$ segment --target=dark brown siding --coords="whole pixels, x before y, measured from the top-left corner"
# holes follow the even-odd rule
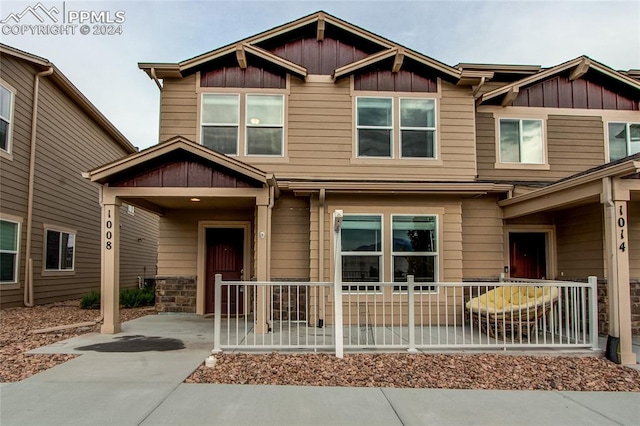
[[[512,106],[590,109],[637,110],[638,110],[638,101],[615,92],[595,81],[587,79],[579,79],[572,81],[566,76],[557,76],[534,85],[525,89],[521,89]]]
[[[332,38],[325,38],[325,41],[319,42],[314,37],[300,39],[288,42],[280,46],[273,48],[271,52],[290,61],[303,66],[307,68],[309,74],[331,75],[336,68],[337,68],[369,56],[369,54],[353,46]]]
[[[393,73],[389,70],[375,70],[370,72],[355,76],[354,81],[354,90],[379,91],[416,92],[429,92],[433,93],[437,92],[437,81],[436,77],[425,77],[409,71],[401,70],[397,73]]]
[[[148,171],[142,172],[136,175],[127,177],[112,185],[120,187],[223,187],[234,188],[259,187],[259,184],[242,179],[227,172],[221,169],[217,169],[197,162],[189,161],[178,161],[161,165]]]
[[[201,81],[200,85],[203,87],[229,87],[252,88],[267,88],[282,89],[286,87],[286,79],[283,75],[279,75],[266,69],[255,66],[249,66],[245,69],[242,69],[238,66],[225,66],[221,68],[203,72],[201,74]]]

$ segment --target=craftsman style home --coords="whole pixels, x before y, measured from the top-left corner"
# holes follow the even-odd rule
[[[99,186],[82,178],[83,171],[136,152],[135,148],[87,99],[54,64],[46,59],[0,44],[0,303],[2,307],[40,304],[79,298],[91,290],[99,290],[101,279]],[[157,216],[131,206],[123,206],[122,235],[122,260],[118,276],[122,287],[134,286],[145,277],[155,277],[157,233]]]
[[[637,71],[619,72],[585,56],[545,69],[538,66],[462,64],[452,67],[323,12],[319,12],[179,63],[142,63],[138,66],[160,87],[160,144],[89,171],[90,180],[102,184],[103,232],[117,226],[122,201],[160,215],[158,254],[159,310],[208,314],[214,310],[214,274],[231,281],[332,281],[336,270],[345,295],[366,291],[402,292],[406,286],[379,287],[376,283],[403,283],[411,276],[418,282],[436,283],[496,280],[500,276],[583,281],[592,274],[600,279],[601,329],[621,337],[623,358],[629,356],[631,331],[640,332],[639,292],[640,266],[640,83]],[[118,240],[115,234],[103,244],[106,287],[117,292]],[[102,331],[119,331],[117,310],[113,304]],[[318,296],[304,295],[310,306]],[[242,293],[230,303],[241,306]],[[342,222],[333,222],[338,211]]]

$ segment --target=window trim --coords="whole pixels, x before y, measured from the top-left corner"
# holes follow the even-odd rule
[[[9,121],[7,133],[7,150],[0,149],[0,157],[10,160],[13,160],[13,133],[15,121],[15,106],[16,96],[18,92],[16,89],[0,77],[0,85],[8,91],[9,91],[11,95],[9,116]]]
[[[378,256],[379,270],[379,282],[384,282],[384,267],[385,239],[384,214],[380,213],[344,213],[343,217],[354,216],[375,216],[380,218],[380,251],[372,252],[344,252],[341,243],[340,262],[342,262],[343,256],[361,256],[365,255],[374,256]],[[368,290],[364,291],[348,289],[344,289],[345,285],[341,277],[342,285],[342,294],[369,294],[373,293],[377,294],[381,294],[383,290],[381,286],[374,284],[377,282],[371,282],[371,284],[367,284],[367,286],[374,286],[375,290]],[[342,239],[342,227],[341,229],[338,238]],[[348,283],[346,287],[352,287]],[[344,272],[341,267],[341,272],[344,273]]]
[[[627,132],[626,149],[626,156],[621,158],[627,157],[634,154],[630,154],[631,143],[630,130],[630,125],[640,125],[640,120],[636,121],[626,120],[609,120],[605,122],[605,138],[607,163],[612,161],[616,161],[619,159],[611,160],[610,145],[610,141],[609,124],[625,124]]]
[[[395,214],[390,214],[391,240],[389,257],[391,276],[391,281],[395,283],[394,270],[394,258],[396,255],[401,256],[414,256],[433,257],[435,258],[434,269],[434,283],[439,282],[440,268],[439,264],[440,252],[440,215],[436,214],[414,213],[416,214],[407,213]],[[436,252],[396,252],[393,248],[393,221],[395,217],[417,217],[415,216],[428,217],[433,217],[435,220],[435,238]],[[418,287],[430,287],[433,289],[421,289],[421,292],[437,294],[438,293],[438,289],[432,285],[425,284]],[[408,292],[401,289],[401,285],[391,287],[394,294],[405,293]]]
[[[400,159],[421,160],[434,160],[438,159],[438,131],[437,127],[438,123],[438,104],[437,99],[433,98],[417,97],[410,97],[402,96],[398,98],[398,132],[399,146],[398,151]],[[432,101],[434,105],[434,119],[435,127],[402,127],[401,109],[402,101],[407,99],[414,100],[425,100]],[[433,140],[433,157],[414,157],[404,156],[402,150],[402,130],[432,131],[434,135]]]
[[[510,169],[533,170],[550,170],[548,150],[547,126],[548,118],[548,113],[530,114],[517,112],[509,113],[500,112],[500,113],[493,112],[494,122],[494,132],[495,158],[494,169]],[[536,120],[542,122],[542,147],[543,163],[501,162],[500,121],[504,119],[509,120]]]
[[[205,127],[229,127],[234,126],[237,128],[236,133],[236,150],[235,154],[223,154],[233,157],[237,157],[240,153],[241,124],[242,117],[241,112],[242,96],[238,93],[202,93],[200,98],[201,102],[200,115],[200,121],[199,125],[200,129],[199,136],[199,143],[204,146],[203,142],[204,138],[203,135]],[[238,101],[237,106],[238,123],[204,123],[204,102],[205,96],[231,96],[236,95]]]
[[[74,230],[54,225],[43,224],[43,248],[42,269],[41,276],[75,275],[76,271],[76,262],[75,262],[77,251],[77,232]],[[47,232],[49,231],[63,233],[74,235],[73,256],[71,269],[47,269]],[[61,255],[61,246],[58,247],[59,253],[57,254]],[[60,260],[63,256],[59,256],[59,260],[58,264],[60,267]]]
[[[246,92],[241,97],[241,104],[244,97],[244,117],[242,133],[244,134],[243,138],[244,144],[244,157],[269,158],[283,158],[285,155],[285,128],[286,106],[286,96],[281,93],[258,93]],[[272,125],[266,126],[251,126],[247,123],[249,102],[248,101],[249,96],[278,96],[282,98],[282,110],[281,125],[276,127]],[[248,154],[248,146],[247,129],[251,127],[262,128],[282,128],[282,136],[280,148],[282,153],[273,155],[261,154]]]
[[[10,289],[16,286],[19,286],[19,278],[20,274],[19,272],[20,264],[21,240],[22,222],[21,218],[11,216],[2,214],[0,217],[0,221],[15,223],[17,226],[17,231],[16,252],[15,263],[14,276],[12,281],[0,281],[0,288],[6,289]],[[13,253],[13,251],[0,250],[0,252],[6,252]]]

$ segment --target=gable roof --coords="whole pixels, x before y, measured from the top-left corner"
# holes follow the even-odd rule
[[[322,11],[320,11],[236,42],[175,64],[167,63],[139,63],[138,66],[148,74],[150,78],[178,78],[186,75],[207,63],[230,54],[239,49],[243,49],[278,67],[284,68],[296,75],[306,77],[306,70],[303,71],[290,66],[304,68],[285,59],[261,49],[257,45],[309,25],[316,24],[318,41],[324,37],[324,30],[327,23],[379,47],[379,51],[362,61],[357,61],[335,70],[336,78],[352,73],[362,68],[388,58],[393,55],[402,55],[410,58],[419,63],[434,69],[445,76],[455,81],[459,80],[461,74],[460,70],[435,60],[427,56],[407,48]],[[264,53],[271,55],[265,57]]]
[[[208,162],[217,164],[247,178],[265,185],[275,186],[275,178],[270,174],[236,159],[214,151],[204,146],[189,140],[181,136],[176,136],[164,142],[123,158],[99,167],[84,174],[84,177],[89,179],[93,182],[104,183],[108,182],[115,176],[149,161],[170,155],[180,151],[189,153]]]
[[[544,70],[483,94],[477,100],[478,105],[482,104],[491,99],[503,97],[503,103],[509,104],[515,97],[521,88],[527,87],[555,76],[566,71],[570,71],[570,80],[574,80],[580,78],[590,70],[593,70],[613,80],[623,84],[640,96],[640,82],[626,75],[583,55],[574,59]]]
[[[65,75],[51,62],[45,58],[31,54],[4,44],[0,43],[0,56],[9,56],[26,62],[41,70],[52,69],[53,73],[50,77],[58,87],[86,113],[111,137],[128,153],[132,153],[137,152],[137,148],[103,115]]]

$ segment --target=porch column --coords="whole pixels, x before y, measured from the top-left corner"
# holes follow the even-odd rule
[[[103,324],[101,327],[101,333],[106,334],[115,334],[121,331],[119,316],[119,261],[120,225],[119,221],[120,209],[120,202],[115,196],[113,200],[102,205],[102,209],[101,266],[101,306],[103,317]]]
[[[268,197],[257,197],[256,232],[256,280],[259,282],[268,280],[268,240],[270,237],[270,229],[268,229],[268,210],[269,202]],[[259,334],[268,333],[269,326],[268,322],[269,316],[269,308],[268,304],[270,288],[258,286],[256,300],[256,319],[255,332]]]
[[[631,315],[630,293],[628,221],[627,212],[628,191],[616,191],[615,184],[616,180],[611,178],[605,178],[603,182],[603,200],[605,211],[605,248],[609,303],[609,335],[620,338],[619,357],[621,364],[636,364],[636,357],[632,350],[632,338]]]

